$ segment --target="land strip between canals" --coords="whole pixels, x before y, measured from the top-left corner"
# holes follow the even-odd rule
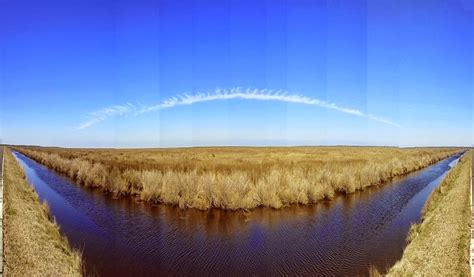
[[[14,147],[17,151],[38,162],[58,172],[68,176],[80,184],[101,189],[119,196],[129,195],[153,204],[164,203],[178,206],[182,208],[194,208],[204,210],[211,208],[230,209],[251,209],[261,206],[270,207],[276,209],[294,204],[307,204],[333,199],[336,193],[350,193],[389,181],[394,177],[403,175],[423,168],[461,151],[459,148],[402,148],[380,147],[224,147],[202,148],[150,149],[79,149],[28,147]]]
[[[452,169],[441,183],[432,193],[425,204],[421,222],[412,226],[409,233],[408,244],[400,261],[395,264],[389,272],[388,276],[440,276],[470,276],[469,259],[470,225],[470,188],[471,184],[470,173],[472,162],[472,149],[469,153],[465,154],[457,165]]]
[[[59,228],[50,217],[48,206],[40,202],[34,189],[27,183],[24,173],[10,151],[8,148],[4,152],[5,157],[4,162],[4,220],[4,274],[10,276],[82,276],[81,255],[70,247],[65,237],[60,234]]]

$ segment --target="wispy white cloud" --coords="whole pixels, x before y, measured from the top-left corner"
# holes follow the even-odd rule
[[[231,89],[218,89],[209,93],[199,93],[191,95],[185,94],[169,98],[158,104],[150,106],[145,106],[141,104],[135,105],[131,103],[127,103],[124,105],[117,105],[109,107],[90,113],[82,124],[78,126],[78,129],[84,129],[113,117],[132,115],[137,116],[143,114],[160,110],[169,109],[178,106],[187,105],[191,105],[196,103],[223,100],[241,99],[263,101],[275,101],[315,106],[327,109],[333,110],[378,122],[396,127],[400,127],[400,125],[390,120],[363,112],[359,110],[340,106],[333,103],[297,94],[291,94],[282,90],[258,89],[249,89],[233,88]]]
[[[84,129],[103,121],[111,117],[120,116],[126,115],[137,111],[137,107],[131,103],[128,103],[124,105],[116,105],[99,110],[91,113],[87,115],[87,120],[80,125],[77,129]]]

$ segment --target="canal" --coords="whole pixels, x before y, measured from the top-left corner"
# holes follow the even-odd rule
[[[339,195],[332,202],[305,206],[294,206],[281,209],[259,208],[249,212],[236,212],[213,209],[208,211],[183,210],[165,205],[152,206],[129,198],[116,199],[100,191],[78,186],[71,180],[54,172],[19,153],[14,152],[30,184],[34,187],[42,201],[46,201],[62,232],[73,246],[82,252],[87,274],[105,276],[119,275],[128,276],[165,274],[192,275],[276,275],[367,275],[371,264],[382,271],[393,265],[401,256],[406,243],[405,239],[411,224],[419,220],[422,208],[428,196],[458,159],[460,155],[455,155],[417,172],[408,175],[381,186],[348,195]]]

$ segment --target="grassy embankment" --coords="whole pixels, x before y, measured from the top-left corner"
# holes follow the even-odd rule
[[[420,223],[412,226],[408,239],[409,243],[406,248],[400,261],[395,264],[388,273],[389,276],[470,276],[469,259],[470,225],[470,171],[472,164],[472,150],[464,156],[460,162],[447,176],[429,198],[423,210],[423,215]]]
[[[82,271],[80,254],[70,248],[67,241],[60,233],[57,225],[50,219],[47,204],[41,204],[33,188],[28,184],[20,167],[7,148],[5,153],[4,178],[4,206],[5,210],[4,219],[4,274],[11,276],[80,276]]]
[[[58,172],[66,174],[80,184],[99,188],[120,195],[133,195],[145,201],[177,205],[181,208],[208,209],[212,207],[226,209],[250,209],[260,206],[279,208],[293,204],[307,204],[333,198],[336,192],[350,193],[371,186],[380,184],[396,176],[402,175],[422,168],[455,153],[461,149],[431,148],[407,149],[372,147],[307,147],[273,148],[207,148],[119,150],[93,149],[34,148],[18,147],[18,151]]]

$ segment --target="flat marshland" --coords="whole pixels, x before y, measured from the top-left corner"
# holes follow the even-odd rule
[[[471,218],[470,207],[470,189],[471,183],[470,170],[472,166],[472,149],[461,160],[458,164],[432,193],[425,205],[421,223],[412,226],[408,237],[409,242],[400,261],[395,264],[389,272],[388,276],[411,276],[415,275],[424,276],[470,276],[469,259],[470,225]]]
[[[18,151],[58,172],[65,174],[79,183],[87,186],[100,188],[118,195],[130,195],[152,203],[166,203],[185,208],[207,209],[211,208],[232,209],[250,209],[262,206],[271,207],[276,209],[293,204],[307,204],[325,200],[331,200],[337,192],[349,193],[388,181],[392,178],[420,169],[456,153],[462,150],[455,148],[401,148],[379,147],[227,147],[201,148],[147,149],[79,149],[28,147],[15,147]]]
[[[52,221],[49,215],[49,210],[46,204],[41,204],[33,188],[28,184],[20,167],[9,150],[5,150],[4,181],[4,254],[5,263],[4,270],[5,275],[18,276],[82,276],[81,255],[76,251],[71,249],[66,239],[60,234],[58,226]]]

